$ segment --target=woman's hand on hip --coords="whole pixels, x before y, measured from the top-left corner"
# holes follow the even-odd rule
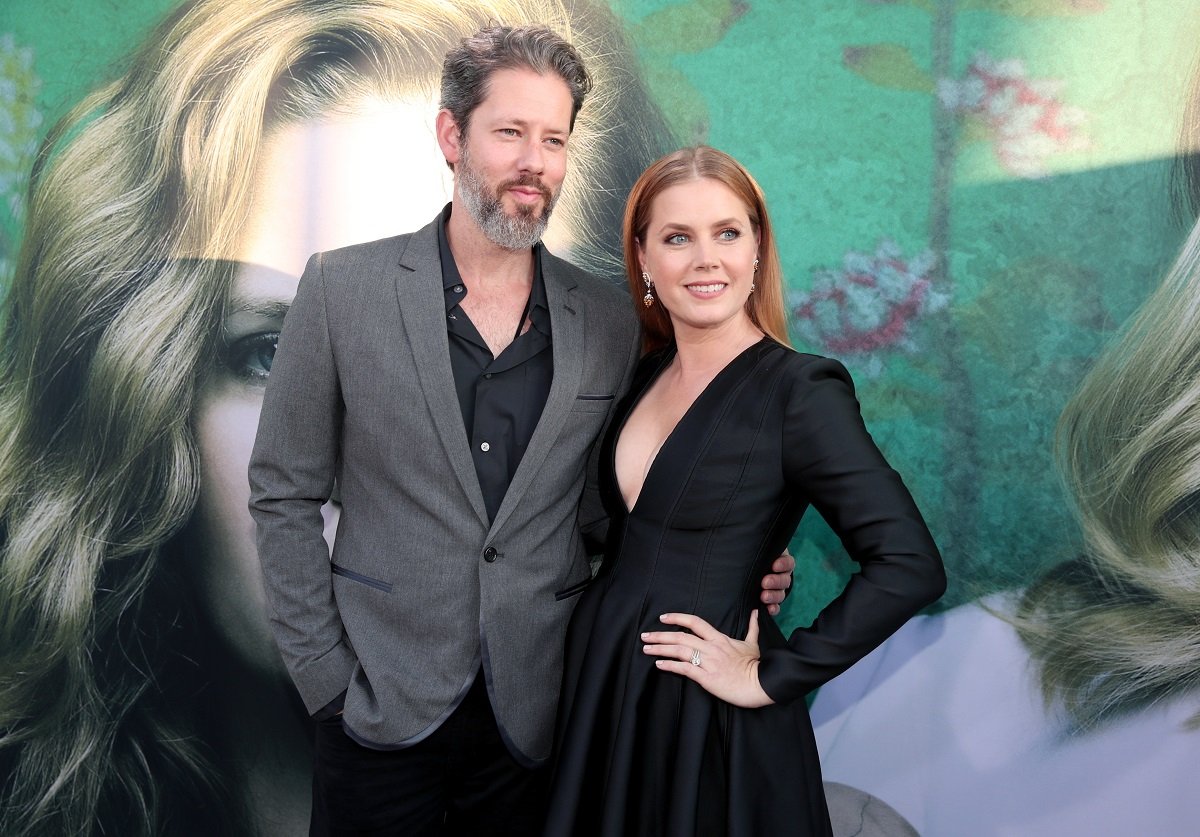
[[[645,654],[659,658],[654,663],[659,669],[688,677],[717,698],[743,708],[757,708],[774,703],[759,684],[758,610],[751,613],[745,640],[737,640],[722,633],[701,618],[690,614],[670,613],[660,616],[661,623],[682,627],[684,631],[658,631],[641,633]]]

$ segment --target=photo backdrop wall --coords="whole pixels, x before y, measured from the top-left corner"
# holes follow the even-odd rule
[[[876,794],[928,835],[1187,833],[1199,812],[1187,784],[1199,743],[1189,725],[1200,667],[1187,663],[1145,695],[1084,710],[1099,681],[1082,679],[1065,701],[1041,673],[1059,663],[1016,630],[1025,593],[1090,551],[1053,457],[1056,422],[1091,366],[1167,274],[1194,220],[1172,207],[1172,195],[1187,186],[1177,162],[1200,44],[1200,14],[1184,0],[616,0],[560,3],[462,3],[481,19],[552,15],[604,58],[612,142],[585,138],[575,155],[591,162],[569,182],[570,197],[549,238],[554,248],[616,273],[616,217],[630,180],[657,154],[681,144],[710,143],[738,157],[763,185],[777,225],[795,346],[841,359],[854,374],[868,427],[913,492],[944,552],[951,589],[940,605],[815,699],[826,777]],[[207,206],[189,143],[220,124],[184,119],[204,96],[228,98],[254,28],[271,26],[257,9],[333,5],[298,2],[7,0],[0,9],[0,294],[21,286],[21,273],[58,271],[20,303],[39,310],[3,346],[42,341],[49,377],[9,373],[3,447],[39,464],[39,491],[83,481],[57,498],[105,524],[7,562],[4,596],[39,595],[62,604],[8,619],[0,725],[14,736],[7,753],[45,737],[37,769],[13,760],[8,789],[64,781],[47,804],[121,818],[123,805],[145,810],[227,797],[237,825],[286,834],[307,808],[305,739],[266,629],[244,496],[244,466],[279,320],[307,252],[418,227],[446,200],[448,184],[431,138],[434,67],[390,100],[382,84],[348,105],[309,114],[309,134],[247,99],[245,135],[264,137],[255,153],[231,152],[215,171],[245,182]],[[130,731],[96,716],[83,739],[50,741],[69,704],[36,696],[120,688],[129,706],[144,706],[170,677],[210,709],[216,694],[291,708],[245,730],[258,749],[247,752],[174,715],[184,705],[172,700],[127,722],[183,731],[184,745],[161,757],[187,788],[109,806],[111,788],[70,771]],[[779,620],[788,628],[806,624],[854,568],[815,514],[793,540],[797,584]],[[97,229],[71,213],[121,177],[137,184],[140,148],[171,142],[178,125],[178,172],[142,172],[153,197],[139,210],[119,208]],[[115,96],[106,86],[129,71],[179,74],[144,96],[182,97],[81,150],[103,112],[140,107],[133,87]],[[145,427],[91,392],[129,375],[152,378],[171,363],[189,383],[145,398]],[[88,658],[63,649],[103,637],[143,656],[122,676],[75,677]],[[279,301],[277,316],[241,317],[225,303],[249,275]],[[126,341],[148,338],[124,368],[103,380],[91,362],[120,328]],[[169,51],[198,50],[204,36],[228,49],[225,64],[193,68],[195,86]],[[147,464],[121,447],[146,449],[169,437],[192,468]],[[133,245],[98,258],[90,240],[140,238],[152,264],[116,263]],[[15,464],[2,472],[5,522],[32,496]],[[144,568],[127,589],[133,609],[100,605],[130,561]],[[73,444],[114,450],[91,474],[71,470]],[[36,217],[27,192],[36,167],[54,197]],[[162,43],[154,27],[172,15],[189,40]],[[203,640],[165,640],[161,626],[198,625]],[[1131,599],[1166,600],[1186,614],[1192,604],[1138,587]],[[34,678],[24,636],[51,662]],[[37,389],[17,418],[13,388]],[[36,150],[56,123],[63,128],[40,162]],[[381,1],[420,21],[423,5]],[[1171,510],[1172,519],[1197,513],[1189,500]],[[96,281],[92,261],[105,263],[113,275]],[[388,160],[386,175],[355,162]],[[1100,574],[1096,586],[1137,585]],[[430,24],[440,38],[464,23]],[[121,502],[104,496],[118,482]]]

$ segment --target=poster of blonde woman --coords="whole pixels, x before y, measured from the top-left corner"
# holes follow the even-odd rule
[[[92,89],[47,134],[37,158],[6,294],[3,371],[3,708],[6,833],[301,833],[308,822],[310,729],[270,638],[250,519],[246,467],[276,338],[298,275],[310,252],[410,228],[446,201],[444,168],[430,134],[442,55],[454,42],[501,14],[513,22],[553,22],[592,48],[605,90],[576,128],[581,157],[555,233],[579,263],[602,265],[614,247],[621,184],[658,151],[661,126],[629,70],[612,16],[556,3],[215,1],[168,8],[113,79]],[[617,137],[602,126],[627,123],[635,112],[640,122]],[[10,63],[35,65],[14,43]],[[332,502],[327,513],[331,535],[339,508]]]
[[[492,21],[547,24],[576,43],[597,82],[572,136],[572,166],[545,243],[570,261],[620,282],[620,217],[630,185],[649,162],[677,146],[705,142],[732,154],[754,172],[771,204],[794,345],[845,363],[876,441],[905,479],[943,553],[950,592],[857,666],[810,697],[828,795],[850,793],[874,826],[938,835],[1189,833],[1198,817],[1188,769],[1198,757],[1196,428],[1200,278],[1194,159],[1200,97],[1188,83],[1200,44],[1200,15],[1183,0],[862,0],[795,3],[784,0],[146,0],[133,3],[5,0],[0,16],[0,834],[298,834],[308,828],[312,730],[271,639],[247,503],[246,467],[279,329],[309,253],[416,229],[448,200],[451,179],[433,136],[442,55],[459,39]],[[807,624],[856,569],[815,513],[793,541],[795,585],[778,619],[785,632]],[[325,508],[328,539],[336,537],[337,498]]]

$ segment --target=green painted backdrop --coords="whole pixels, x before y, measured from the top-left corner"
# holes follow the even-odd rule
[[[951,583],[943,608],[1025,582],[1036,572],[1077,553],[1078,539],[1055,475],[1051,455],[1055,418],[1094,355],[1159,280],[1184,232],[1169,212],[1169,175],[1189,75],[1199,51],[1200,15],[1187,0],[733,0],[610,0],[634,45],[642,74],[681,143],[704,141],[734,154],[755,174],[767,193],[779,233],[797,346],[841,358],[855,375],[867,420],[882,448],[909,483],[945,552]],[[21,233],[24,188],[38,137],[92,87],[121,70],[123,58],[173,2],[160,0],[6,0],[0,7],[0,280],[7,280]],[[792,545],[800,563],[798,588],[781,617],[789,626],[804,623],[851,569],[822,523],[810,519]]]
[[[704,141],[731,152],[754,172],[770,199],[795,309],[792,331],[799,346],[840,357],[857,377],[866,417],[884,450],[909,482],[946,553],[952,583],[946,606],[1027,578],[1030,572],[1071,555],[1077,547],[1050,461],[1055,415],[1099,346],[1154,285],[1182,232],[1169,214],[1167,176],[1200,19],[1183,0],[1102,3],[1065,0],[975,0],[957,3],[796,0],[613,0],[638,54],[644,76],[681,142]],[[8,0],[0,11],[0,257],[7,266],[19,236],[22,186],[35,138],[101,78],[120,70],[122,57],[171,3]],[[809,521],[793,548],[802,561],[801,587],[784,616],[789,625],[804,620],[850,570],[823,525]]]

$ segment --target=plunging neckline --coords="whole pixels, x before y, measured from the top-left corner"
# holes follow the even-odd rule
[[[720,368],[687,407],[675,424],[662,440],[648,461],[638,493],[631,506],[626,498],[616,466],[616,452],[628,421],[643,399],[665,371],[677,354],[677,348],[673,342],[659,365],[622,417],[613,440],[609,464],[612,470],[614,484],[625,513],[631,516],[640,503],[646,487],[663,452],[674,437],[679,428],[688,420],[698,404],[721,378],[745,355],[768,340],[768,335],[763,335],[760,339],[741,351]]]

